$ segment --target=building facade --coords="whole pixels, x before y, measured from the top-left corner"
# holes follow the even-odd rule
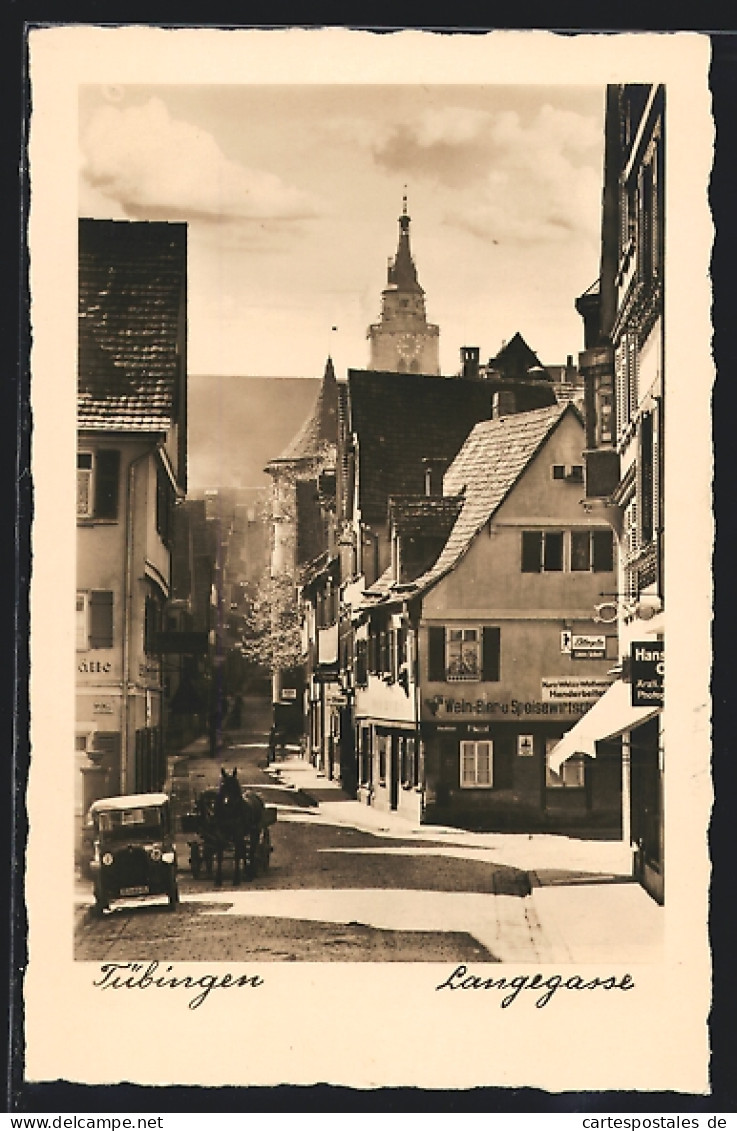
[[[632,851],[634,873],[657,902],[663,902],[665,890],[663,801],[665,758],[662,714],[665,635],[663,458],[665,410],[664,295],[665,91],[660,85],[632,84],[607,88],[600,279],[575,304],[584,321],[584,349],[578,361],[586,382],[586,496],[610,523],[617,539],[617,582],[599,613],[603,622],[617,623],[620,646],[618,679],[598,709],[573,732],[556,757],[581,749],[594,753],[605,740],[621,742],[623,765],[623,826]]]
[[[616,825],[619,819],[621,771],[617,751],[595,764],[582,758],[555,773],[549,755],[569,728],[608,689],[617,652],[616,629],[602,633],[593,620],[600,591],[614,584],[613,536],[610,526],[581,507],[583,426],[575,407],[557,405],[479,422],[444,476],[444,495],[393,501],[393,565],[361,597],[355,592],[355,709],[358,797],[382,809],[394,809],[418,820],[484,828],[561,828],[584,824]]]
[[[170,590],[172,519],[174,504],[186,492],[186,224],[79,221],[79,290],[76,654],[76,805],[80,813],[98,796],[159,789],[166,775],[163,729],[164,672],[159,640]]]

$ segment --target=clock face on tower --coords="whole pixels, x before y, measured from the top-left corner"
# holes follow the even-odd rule
[[[419,357],[421,350],[421,344],[416,335],[411,333],[407,333],[399,335],[396,348],[399,357],[407,363]]]

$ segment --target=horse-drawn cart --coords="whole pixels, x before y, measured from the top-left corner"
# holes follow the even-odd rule
[[[236,770],[230,775],[222,770],[220,788],[206,788],[196,797],[193,809],[182,817],[182,831],[193,836],[188,841],[190,854],[189,863],[193,878],[198,879],[204,870],[209,879],[214,876],[217,887],[222,883],[222,860],[230,856],[233,866],[233,885],[239,883],[241,862],[246,878],[252,878],[268,870],[272,849],[270,828],[277,820],[277,807],[266,805],[258,794],[250,789],[241,789]]]

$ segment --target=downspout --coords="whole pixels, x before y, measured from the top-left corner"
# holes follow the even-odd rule
[[[132,592],[135,484],[136,467],[151,453],[147,450],[129,463],[126,493],[126,525],[125,570],[123,593],[122,689],[121,734],[121,793],[126,794],[128,786],[128,745],[130,728],[129,723],[130,644],[133,598]]]

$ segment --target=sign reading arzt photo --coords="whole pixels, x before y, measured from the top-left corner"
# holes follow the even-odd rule
[[[664,643],[660,641],[634,641],[631,645],[631,702],[633,707],[643,707],[662,706],[664,702]]]

